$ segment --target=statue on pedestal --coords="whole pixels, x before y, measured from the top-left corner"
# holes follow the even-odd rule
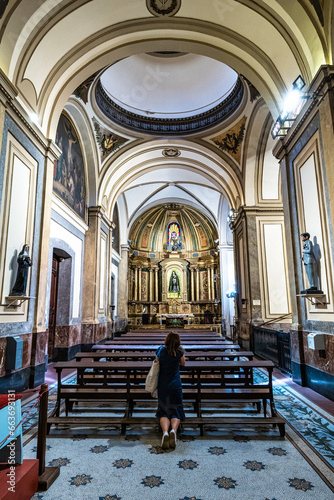
[[[302,259],[304,263],[305,269],[309,283],[310,287],[308,289],[301,291],[301,294],[310,294],[315,293],[322,294],[323,292],[319,290],[317,284],[318,280],[317,271],[317,262],[313,250],[313,245],[310,239],[310,234],[307,232],[300,234],[303,242],[303,255]]]
[[[11,292],[11,296],[26,296],[26,288],[28,276],[29,267],[32,267],[32,262],[29,256],[29,245],[25,244],[22,249],[17,258],[18,266],[16,280]]]
[[[180,294],[180,286],[179,279],[175,271],[172,271],[172,273],[170,277],[168,291],[170,293],[177,293],[179,296]]]

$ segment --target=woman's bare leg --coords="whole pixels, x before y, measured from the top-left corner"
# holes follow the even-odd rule
[[[160,424],[163,434],[167,432],[168,434],[170,425],[170,420],[166,417],[161,417],[160,420]]]
[[[180,423],[180,419],[176,418],[172,418],[171,421],[171,426],[172,428],[175,432],[176,433]]]

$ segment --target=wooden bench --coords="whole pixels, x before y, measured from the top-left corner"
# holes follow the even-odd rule
[[[198,418],[207,418],[202,416],[202,404],[209,402],[221,404],[226,402],[243,403],[247,401],[252,403],[262,401],[264,410],[264,418],[269,420],[273,417],[278,418],[274,405],[272,387],[272,372],[274,365],[269,361],[189,361],[185,367],[181,367],[181,375],[184,379],[183,386],[183,396],[185,402],[191,402],[196,410]],[[65,399],[66,417],[72,408],[74,402],[85,401],[115,401],[124,403],[125,417],[132,417],[135,403],[141,401],[152,401],[150,394],[145,391],[143,384],[146,374],[151,366],[151,362],[143,361],[110,361],[86,361],[62,362],[56,363],[55,368],[58,375],[58,385],[57,402],[55,414],[57,418],[63,419],[59,416],[61,400]],[[76,385],[66,385],[61,383],[61,370],[77,368],[78,380]],[[268,384],[262,385],[253,384],[253,368],[265,368],[268,373]],[[271,417],[266,416],[267,399],[270,403]],[[94,370],[98,370],[102,374],[101,378],[95,378]],[[60,421],[48,420],[49,425]],[[239,377],[241,369],[244,377]],[[213,377],[208,381],[207,374]],[[244,417],[245,424],[249,417]],[[94,371],[87,373],[88,368]],[[239,374],[235,379],[235,372]],[[271,423],[276,425],[276,420]]]
[[[108,351],[106,352],[100,351],[98,352],[80,352],[75,355],[75,359],[78,361],[84,359],[88,359],[99,360],[104,358],[108,361],[116,360],[129,359],[141,361],[144,360],[154,360],[157,354],[153,351],[132,351],[112,352]],[[253,359],[254,355],[253,351],[243,351],[229,352],[225,351],[219,352],[202,350],[204,351],[187,351],[185,355],[187,360],[195,360],[201,358],[206,361],[217,359],[227,358],[233,360],[238,360],[241,358]]]
[[[65,425],[92,426],[100,427],[105,426],[116,425],[120,425],[122,435],[125,435],[127,426],[156,426],[160,427],[159,419],[155,417],[129,417],[121,416],[103,417],[79,417],[75,416],[67,417],[48,417],[48,429],[52,425],[56,425],[61,424]],[[280,436],[285,437],[285,423],[283,419],[279,417],[272,417],[268,418],[262,417],[217,417],[192,417],[186,416],[185,422],[181,423],[180,429],[184,424],[200,428],[200,435],[203,436],[204,427],[214,425],[230,426],[241,425],[243,428],[248,425],[253,426],[261,426],[272,425],[279,428]]]
[[[164,345],[164,339],[152,337],[153,338],[136,339],[138,338],[125,338],[127,339],[117,338],[110,341],[106,341],[104,345],[109,345],[138,344],[143,345],[156,343],[160,345]],[[191,340],[181,340],[181,346],[184,346],[194,344],[198,345],[215,344],[225,346],[231,345],[232,343],[228,341],[220,340],[222,339],[213,339],[211,338],[207,340],[197,340],[199,339]]]
[[[117,343],[113,344],[107,343],[109,344],[96,344],[92,346],[91,351],[113,351],[115,352],[120,351],[156,351],[162,344],[155,343],[135,344],[137,343],[127,344]],[[180,347],[184,348],[186,356],[188,351],[202,350],[219,351],[235,351],[240,350],[240,346],[237,344],[222,344],[218,343],[210,344],[211,343],[205,344],[192,343],[192,344],[183,345]]]

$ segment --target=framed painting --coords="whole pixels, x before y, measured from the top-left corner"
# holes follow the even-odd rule
[[[59,158],[55,163],[53,177],[53,190],[71,209],[75,211],[77,215],[86,221],[86,184],[84,160],[81,146],[76,129],[72,123],[66,115],[62,113],[58,125],[56,136],[56,143],[62,152]]]

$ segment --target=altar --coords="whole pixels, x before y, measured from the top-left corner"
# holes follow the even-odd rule
[[[161,314],[157,314],[156,316],[159,321],[159,317],[160,319],[160,326],[162,329],[163,325],[163,319],[164,317],[166,321],[169,320],[176,320],[175,322],[175,326],[180,326],[178,325],[177,324],[177,320],[181,320],[186,320],[188,325],[190,324],[190,318],[192,318],[195,316],[192,314],[181,314],[173,313],[171,314],[165,313]],[[184,321],[183,322],[182,327],[184,323]],[[174,325],[170,325],[168,326],[172,326]]]

